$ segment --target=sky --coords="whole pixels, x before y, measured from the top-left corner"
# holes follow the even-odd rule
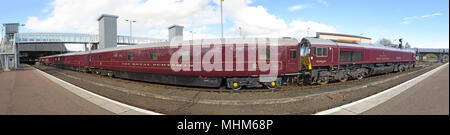
[[[412,47],[431,48],[449,48],[449,0],[443,0],[224,0],[223,5],[224,27],[224,37],[294,37],[300,39],[306,36],[315,36],[315,32],[328,32],[358,35],[369,37],[375,42],[382,38],[386,38],[397,44],[399,38],[403,38],[404,43],[408,42]],[[111,14],[119,16],[118,20],[118,35],[130,35],[130,24],[125,19],[137,20],[132,26],[134,36],[160,38],[166,39],[168,34],[168,27],[175,24],[184,26],[184,39],[218,38],[221,34],[220,11],[220,0],[11,0],[2,2],[2,8],[0,8],[0,23],[21,23],[26,25],[20,28],[20,32],[56,32],[79,33],[98,33],[98,25],[97,18],[102,14]]]

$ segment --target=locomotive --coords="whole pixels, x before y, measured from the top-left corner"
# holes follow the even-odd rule
[[[331,81],[339,81],[344,82],[350,79],[360,79],[373,75],[406,70],[415,66],[414,51],[394,48],[376,44],[369,44],[336,40],[307,37],[299,41],[293,38],[277,38],[276,49],[266,46],[262,47],[258,42],[240,42],[224,43],[209,39],[184,41],[173,47],[167,42],[94,50],[85,52],[76,52],[49,56],[38,58],[41,64],[108,76],[164,84],[200,87],[226,87],[233,90],[238,90],[242,88],[263,87],[274,89],[282,85],[307,84],[326,84]],[[259,69],[266,62],[275,62],[269,66],[275,66],[276,74],[271,75],[276,79],[260,79],[271,71]],[[200,64],[208,64],[214,66],[213,70],[206,69]],[[173,70],[176,66],[180,70]],[[255,56],[250,55],[256,52]]]

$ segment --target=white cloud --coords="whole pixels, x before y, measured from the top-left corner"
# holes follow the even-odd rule
[[[305,8],[301,5],[294,5],[296,6],[292,6],[287,9],[290,11],[294,11],[299,10],[303,8]]]
[[[421,16],[421,18],[426,18],[436,16],[442,15],[439,13],[433,13],[435,14],[425,15]]]
[[[414,21],[419,20],[427,18],[436,16],[440,16],[442,14],[438,13],[432,13],[434,14],[425,15],[418,17],[420,16],[415,16],[405,17],[401,20],[404,20],[399,24],[411,24],[413,20]]]
[[[167,27],[171,25],[176,24],[185,26],[185,39],[193,38],[189,32],[194,29],[194,39],[205,38],[216,38],[220,35],[210,33],[219,33],[220,28],[220,10],[219,5],[220,0],[132,0],[56,0],[49,5],[50,9],[47,16],[41,17],[29,17],[26,24],[27,28],[37,31],[64,32],[75,32],[98,33],[98,24],[97,19],[102,13],[118,15],[118,31],[129,33],[129,23],[122,20],[126,19],[138,20],[133,25],[133,33],[140,30],[146,36],[150,36],[156,38],[162,38],[166,39],[168,34]],[[297,19],[289,22],[270,13],[267,9],[260,5],[250,6],[252,0],[230,0],[223,2],[224,25],[232,27],[225,27],[225,37],[235,37],[239,36],[238,28],[242,27],[242,33],[248,36],[258,37],[267,36],[271,37],[292,36],[306,36],[306,31],[309,26],[311,37],[315,31],[332,32],[336,31],[335,27],[315,22]],[[212,29],[213,25],[219,28]]]
[[[312,8],[312,5],[308,4],[298,4],[300,5],[296,5],[289,7],[288,8],[289,11],[295,11],[307,8]]]
[[[239,27],[243,28],[242,29],[243,36],[258,37],[279,37],[288,36],[301,37],[305,36],[307,32],[307,28],[310,27],[310,36],[312,36],[312,33],[320,31],[325,32],[336,32],[334,27],[323,24],[317,23],[318,22],[299,20],[299,19],[286,23],[286,21],[274,15],[269,13],[264,7],[260,6],[249,6],[251,3],[251,1],[243,0],[238,0],[228,3],[224,3],[225,10],[228,12],[227,16],[233,20],[235,25],[227,30],[225,31],[230,35],[239,36]]]
[[[217,23],[214,15],[213,6],[208,5],[209,1],[201,0],[185,0],[181,2],[177,2],[176,0],[148,0],[146,1],[136,0],[66,0],[56,0],[50,4],[52,8],[50,13],[45,17],[29,17],[27,23],[27,28],[40,31],[70,31],[96,33],[98,30],[98,24],[96,19],[103,13],[118,15],[119,16],[118,25],[118,30],[125,30],[129,29],[127,22],[123,21],[124,18],[136,20],[138,21],[133,25],[133,29],[143,29],[151,27],[167,27],[174,24],[189,26],[193,23]]]

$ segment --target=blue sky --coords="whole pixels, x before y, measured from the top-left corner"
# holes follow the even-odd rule
[[[402,38],[414,47],[449,48],[449,0],[443,0],[286,0],[282,1],[266,0],[224,0],[224,12],[225,18],[224,33],[226,37],[233,37],[238,36],[237,27],[243,27],[247,36],[282,36],[291,35],[295,37],[303,37],[307,27],[312,27],[311,33],[318,31],[323,31],[359,35],[370,37],[375,41],[381,38],[395,39]],[[218,12],[218,0],[202,0],[207,2],[192,0],[178,0],[173,2],[180,3],[181,8],[170,10],[170,3],[166,3],[155,0],[136,0],[126,1],[120,0],[85,2],[94,5],[77,7],[76,5],[83,0],[57,0],[57,3],[53,0],[16,0],[12,1],[3,1],[0,10],[0,23],[18,22],[28,24],[20,32],[37,32],[46,31],[69,32],[87,32],[95,33],[97,26],[95,18],[104,13],[116,14],[123,18],[119,18],[119,34],[128,35],[129,28],[126,22],[120,20],[124,18],[136,18],[139,22],[133,29],[136,35],[143,36],[166,37],[166,28],[172,24],[180,24],[185,26],[185,36],[192,29],[195,33],[195,38],[220,36],[220,20]],[[150,10],[154,4],[160,7],[167,6],[164,16],[157,11]],[[73,18],[73,21],[65,22],[65,17],[57,14],[64,14]],[[182,14],[188,12],[193,14]]]

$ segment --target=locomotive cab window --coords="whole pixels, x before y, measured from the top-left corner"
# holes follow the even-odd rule
[[[315,49],[316,53],[315,51],[315,56],[320,57],[327,57],[328,56],[327,52],[328,54],[328,48],[317,48]]]
[[[133,60],[134,58],[133,53],[128,53],[128,60]]]
[[[290,50],[290,59],[296,59],[297,53],[296,52],[298,51],[294,50]]]
[[[158,53],[154,52],[151,52],[150,55],[150,59],[153,60],[158,60]]]
[[[102,55],[98,55],[98,60],[102,60]]]

